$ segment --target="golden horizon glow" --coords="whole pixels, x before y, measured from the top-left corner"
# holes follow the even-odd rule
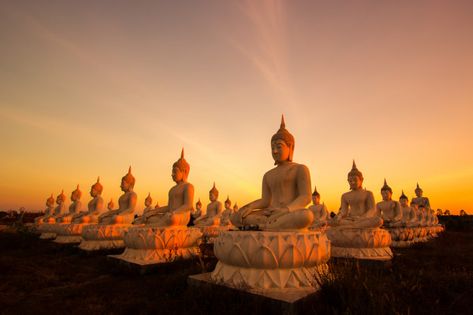
[[[402,190],[412,199],[417,181],[434,208],[448,209],[456,215],[462,209],[473,214],[473,149],[471,145],[473,132],[473,57],[473,3],[466,1],[367,2],[361,3],[303,1],[293,2],[280,0],[220,2],[203,0],[196,3],[153,2],[149,3],[120,2],[114,4],[65,1],[59,3],[7,2],[0,3],[0,38],[2,45],[0,64],[0,131],[2,135],[0,210],[17,209],[42,210],[50,194],[58,195],[63,188],[67,196],[80,183],[84,209],[89,199],[88,191],[99,175],[104,188],[104,201],[118,200],[120,179],[132,164],[140,214],[147,193],[162,205],[166,204],[168,190],[172,186],[171,167],[184,146],[191,168],[189,180],[196,188],[195,203],[199,198],[206,206],[209,191],[215,180],[222,201],[228,196],[240,206],[260,197],[262,175],[273,166],[269,142],[272,135],[278,128],[281,113],[285,115],[287,128],[296,138],[294,161],[308,166],[311,172],[312,186],[316,185],[330,211],[337,211],[342,193],[348,190],[346,177],[354,158],[365,179],[363,186],[374,192],[377,201],[381,200],[380,190],[386,177],[397,201]]]

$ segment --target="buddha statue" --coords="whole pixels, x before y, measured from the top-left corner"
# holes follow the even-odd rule
[[[236,202],[233,207],[233,213],[234,213],[238,212],[239,208]]]
[[[111,198],[111,199],[107,205],[107,207],[108,211],[112,211],[114,209],[115,205],[113,201],[113,198]]]
[[[402,193],[399,199],[400,206],[402,213],[402,221],[404,226],[409,227],[417,226],[417,217],[415,211],[409,206],[408,201],[408,197],[404,194],[403,190]]]
[[[280,128],[271,138],[271,146],[272,156],[275,162],[276,167],[266,172],[263,178],[261,199],[256,200],[242,207],[232,216],[231,220],[234,225],[242,229],[249,227],[256,226],[258,229],[270,231],[291,230],[300,230],[307,229],[311,224],[313,220],[313,215],[311,211],[305,208],[310,201],[311,197],[311,189],[310,174],[308,168],[304,165],[293,162],[293,157],[295,141],[293,135],[289,133],[285,126],[284,117],[282,117]]]
[[[209,197],[210,203],[207,205],[206,214],[200,217],[194,221],[194,225],[198,227],[211,226],[215,226],[220,224],[221,214],[223,209],[222,204],[218,199],[219,192],[216,187],[214,182],[212,189],[209,192]]]
[[[119,198],[118,202],[119,208],[115,210],[110,210],[100,215],[98,219],[99,224],[130,224],[133,220],[133,215],[135,210],[137,198],[136,194],[133,190],[135,183],[135,179],[131,172],[131,167],[129,167],[128,173],[122,178],[120,187],[124,194]]]
[[[196,204],[195,209],[192,214],[192,217],[194,221],[198,218],[202,216],[202,204],[200,200],[201,199],[199,199]]]
[[[327,208],[324,203],[322,205],[320,202],[320,195],[315,186],[313,194],[312,195],[312,199],[313,205],[310,206],[309,209],[313,213],[314,217],[314,220],[311,226],[311,229],[315,229],[323,227],[327,225],[328,220],[328,216],[329,216]]]
[[[353,228],[376,228],[382,226],[383,220],[378,215],[378,211],[375,204],[374,197],[372,192],[362,188],[362,184],[364,179],[362,173],[358,170],[354,160],[353,162],[352,169],[348,174],[348,180],[350,187],[350,191],[342,195],[341,201],[340,212],[331,220],[331,225],[335,227],[341,226]]]
[[[76,224],[81,224],[98,223],[98,217],[100,213],[103,209],[104,204],[103,199],[101,196],[103,190],[103,186],[100,182],[100,177],[98,177],[96,183],[92,185],[90,191],[90,195],[92,198],[89,202],[87,206],[87,211],[80,212],[73,216],[72,222]]]
[[[376,207],[384,222],[384,227],[393,227],[393,228],[402,226],[402,213],[401,208],[399,202],[392,200],[392,190],[387,183],[385,178],[384,180],[384,184],[381,189],[382,201],[377,203]]]
[[[233,214],[233,210],[231,207],[231,200],[230,200],[228,195],[227,194],[227,198],[224,203],[224,209],[221,214],[220,223],[223,226],[231,225],[231,223],[230,219]]]
[[[172,178],[176,185],[171,188],[168,195],[168,205],[149,211],[143,218],[145,224],[151,224],[154,226],[166,227],[167,226],[186,226],[190,219],[190,214],[193,206],[194,188],[192,184],[187,181],[190,169],[190,166],[184,158],[184,150],[182,150],[180,159],[173,164],[172,171]]]
[[[72,190],[71,196],[70,198],[72,202],[69,207],[69,211],[66,213],[64,213],[56,218],[56,222],[58,223],[67,224],[71,223],[71,222],[73,218],[76,214],[80,213],[82,204],[80,200],[82,193],[79,188],[78,184],[77,187],[73,192]]]
[[[423,191],[420,187],[418,183],[417,184],[415,191],[416,197],[412,199],[412,202],[418,205],[419,208],[422,207],[429,209],[430,209],[430,203],[428,198],[427,197],[423,197]]]
[[[152,206],[152,198],[150,194],[150,192],[146,198],[145,199],[145,203],[144,201],[145,207],[143,211],[143,214],[134,219],[133,224],[143,224],[143,217],[147,217],[146,216],[150,211],[154,211],[155,209],[159,208],[159,206],[155,207]]]
[[[53,215],[44,220],[45,223],[53,224],[56,223],[56,219],[64,214],[66,210],[66,205],[65,203],[66,199],[66,195],[65,195],[63,190],[60,192],[62,193],[57,196],[56,201],[57,206],[54,209]]]
[[[52,193],[51,195],[46,201],[46,208],[44,211],[44,215],[39,217],[35,218],[35,222],[37,225],[42,224],[43,224],[45,219],[49,218],[53,214],[55,201]]]

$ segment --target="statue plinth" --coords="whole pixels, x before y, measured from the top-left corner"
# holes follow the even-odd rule
[[[394,255],[389,247],[391,244],[391,237],[389,232],[380,228],[357,228],[335,227],[330,227],[327,231],[328,238],[330,239],[332,246],[331,257],[363,259],[372,260],[390,260]]]
[[[57,230],[61,228],[64,225],[60,223],[44,223],[39,226],[38,229],[41,232],[40,239],[49,240],[54,240],[57,236]]]
[[[319,231],[270,232],[266,231],[222,231],[214,242],[214,253],[219,260],[215,269],[211,274],[211,279],[215,282],[231,287],[244,290],[283,291],[289,289],[313,289],[317,288],[316,278],[328,271],[327,262],[330,256],[330,242],[325,234]]]
[[[415,235],[414,242],[426,242],[428,241],[427,234],[427,228],[424,226],[419,226],[414,228]]]
[[[90,224],[84,224],[80,223],[82,224],[66,224],[57,229],[57,236],[54,242],[62,244],[68,244],[81,243],[82,239],[82,234],[83,228]]]
[[[112,225],[98,224],[96,225],[88,225],[83,227],[82,234],[82,240],[79,246],[80,249],[88,251],[102,250],[106,250],[124,248],[125,246],[124,240],[123,240],[125,232],[131,227],[131,224],[114,224]]]
[[[218,225],[214,225],[210,226],[198,227],[202,233],[203,235],[202,237],[205,243],[213,244],[220,233],[224,231],[227,231],[232,227],[234,226],[230,225],[224,226]]]
[[[200,254],[199,245],[201,240],[202,234],[198,228],[189,228],[185,226],[159,227],[154,227],[151,225],[135,226],[129,228],[124,237],[125,251],[120,255],[113,255],[111,257],[139,265],[148,265],[172,262],[176,260],[192,258]]]
[[[395,248],[398,247],[408,247],[414,243],[415,235],[414,229],[410,227],[398,227],[394,228],[384,228],[390,233],[392,242],[391,247]]]

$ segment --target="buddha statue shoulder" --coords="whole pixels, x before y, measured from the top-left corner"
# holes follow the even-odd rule
[[[313,193],[312,194],[312,199],[313,205],[309,206],[309,210],[312,211],[312,212],[314,216],[314,220],[311,226],[311,228],[319,228],[327,225],[329,214],[326,206],[323,202],[321,205],[320,198],[321,200],[320,194],[317,190],[316,186]]]
[[[362,188],[362,184],[364,179],[362,173],[358,170],[354,161],[353,162],[352,170],[348,174],[348,182],[350,186],[350,191],[342,195],[341,200],[340,212],[333,218],[330,224],[334,227],[361,228],[377,228],[383,225],[383,220],[378,215],[378,211],[375,204],[374,196],[372,192]]]
[[[294,137],[285,127],[284,117],[282,117],[280,128],[271,138],[271,151],[276,167],[265,173],[262,183],[262,197],[242,207],[232,216],[231,220],[234,225],[242,229],[253,226],[259,229],[268,231],[297,230],[307,229],[311,224],[313,220],[313,215],[311,211],[305,208],[311,200],[311,187],[310,174],[308,168],[304,165],[293,162],[293,157],[295,141]]]
[[[206,214],[198,218],[194,221],[194,225],[198,227],[220,225],[220,215],[223,209],[222,203],[218,200],[219,192],[216,187],[214,182],[212,189],[209,192],[209,197],[210,203],[207,205]]]
[[[190,166],[184,158],[184,149],[182,149],[180,159],[173,164],[171,177],[176,184],[169,190],[168,197],[168,205],[159,208],[149,212],[144,219],[145,224],[151,224],[158,227],[181,226],[185,226],[189,223],[191,211],[193,207],[194,188],[192,184],[187,181],[190,169]]]
[[[131,172],[131,167],[130,167],[127,174],[124,176],[122,178],[120,187],[123,193],[119,198],[118,203],[119,208],[114,210],[110,210],[104,213],[99,216],[98,221],[101,224],[130,224],[133,220],[133,215],[136,207],[137,197],[136,193],[133,190],[135,183],[135,179]]]
[[[384,226],[389,227],[400,227],[403,225],[402,218],[402,213],[401,208],[399,202],[392,200],[392,189],[387,183],[386,179],[384,179],[384,184],[381,189],[382,201],[378,202],[376,206],[378,210],[378,212],[381,216],[384,222]]]
[[[98,177],[96,183],[92,185],[90,191],[90,195],[92,198],[88,203],[87,207],[87,211],[83,211],[79,213],[74,216],[72,221],[77,224],[82,223],[98,223],[98,217],[104,206],[104,202],[101,196],[103,191],[103,187],[100,181],[100,177]]]

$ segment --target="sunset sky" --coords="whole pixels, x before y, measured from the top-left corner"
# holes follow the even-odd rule
[[[381,200],[380,190],[385,177],[398,200],[402,188],[411,199],[418,181],[434,208],[473,212],[473,1],[252,1],[0,1],[0,120],[1,154],[0,209],[43,209],[46,198],[52,193],[56,196],[63,189],[68,196],[78,183],[82,187],[84,208],[90,197],[87,192],[98,176],[102,178],[104,199],[118,201],[120,180],[131,164],[135,178],[140,213],[148,191],[162,205],[166,204],[168,190],[172,185],[171,166],[179,157],[182,146],[191,168],[189,179],[205,206],[214,180],[222,201],[228,196],[241,205],[260,197],[262,175],[274,166],[270,150],[270,137],[278,130],[281,114],[285,115],[287,128],[296,138],[294,161],[309,166],[312,180],[330,211],[338,210],[341,194],[349,189],[346,178],[354,158],[365,179],[363,186],[374,192],[377,201]]]

